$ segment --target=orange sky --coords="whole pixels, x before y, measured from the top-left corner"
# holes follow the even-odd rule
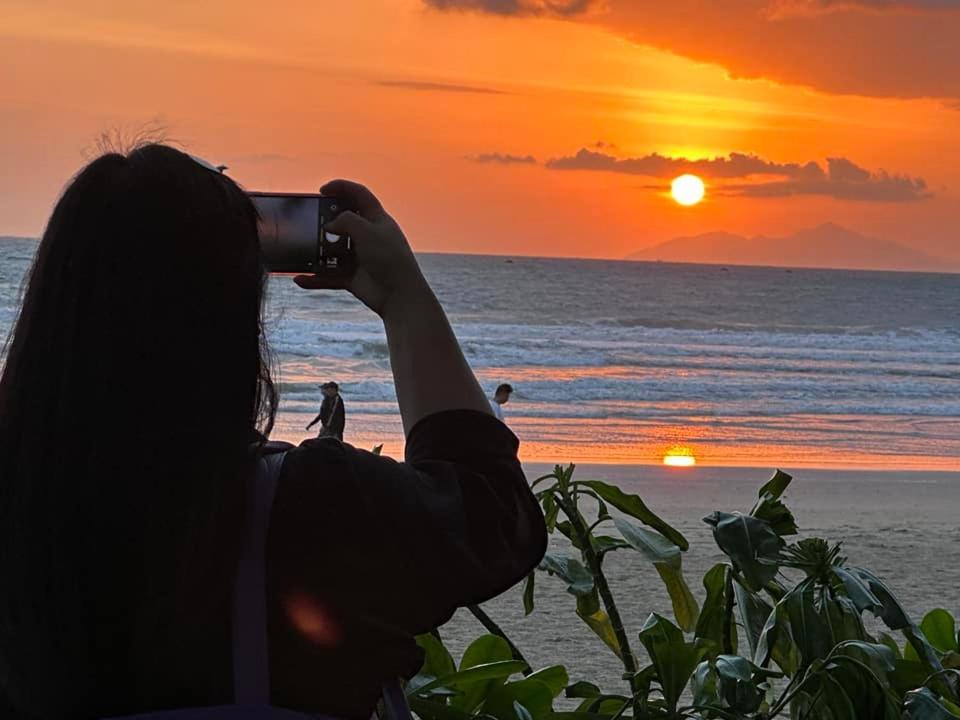
[[[960,259],[960,13],[943,0],[672,0],[668,3],[619,0],[384,0],[251,2],[247,0],[90,1],[0,0],[0,234],[39,234],[57,192],[101,131],[158,124],[193,153],[230,165],[231,175],[249,188],[306,191],[335,174],[370,183],[402,223],[417,250],[617,257],[674,236],[713,231],[776,235],[828,221],[955,260]],[[708,185],[708,200],[690,209],[678,206],[662,192],[682,163],[665,163],[652,154],[695,161],[733,154],[757,156],[698,166]],[[831,171],[826,159],[843,158]]]

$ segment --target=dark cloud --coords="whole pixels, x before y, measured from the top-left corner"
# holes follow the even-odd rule
[[[483,153],[467,157],[467,159],[480,163],[494,163],[507,165],[514,164],[536,164],[535,156],[529,155],[522,156],[518,155],[495,153]]]
[[[722,181],[715,190],[717,194],[754,197],[783,197],[799,195],[820,195],[844,200],[878,202],[910,202],[929,198],[931,194],[924,179],[886,173],[882,170],[870,171],[843,157],[827,158],[826,169],[817,162],[795,163],[777,163],[755,155],[732,153],[728,156],[695,160],[665,157],[656,153],[636,158],[621,158],[583,148],[574,155],[550,160],[545,167],[558,170],[604,171],[667,179],[686,172],[694,173],[708,179]],[[751,178],[778,178],[756,182],[722,183],[729,180],[746,180]]]
[[[441,10],[469,10],[508,16],[551,15],[598,26],[638,44],[661,49],[698,61],[722,65],[733,78],[762,78],[781,83],[812,87],[824,92],[879,97],[938,98],[950,101],[960,100],[960,0],[741,0],[721,2],[717,0],[670,0],[666,2],[645,2],[638,0],[563,1],[539,0],[422,0],[428,5]]]
[[[496,89],[486,87],[423,81],[407,80],[382,80],[375,83],[380,86],[417,91],[432,91],[462,93],[495,94],[508,94],[503,91]]]
[[[771,18],[782,18],[794,16],[807,16],[846,11],[900,12],[913,13],[944,12],[960,10],[960,3],[956,0],[771,0],[768,7],[768,13]]]
[[[518,15],[539,15],[572,16],[582,13],[598,4],[597,0],[423,0],[428,6],[441,10],[470,10],[505,16]]]
[[[823,170],[815,163],[800,164],[792,163],[781,164],[769,161],[754,155],[738,153],[732,153],[726,157],[692,160],[684,158],[667,157],[656,153],[637,158],[619,158],[605,153],[582,148],[575,155],[549,160],[546,164],[550,169],[569,170],[601,170],[654,177],[670,178],[686,171],[712,178],[739,178],[757,175],[800,177],[823,175]]]

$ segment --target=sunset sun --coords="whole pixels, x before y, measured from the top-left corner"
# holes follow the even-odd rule
[[[699,177],[689,174],[685,174],[673,179],[671,186],[671,192],[672,196],[676,202],[684,206],[690,206],[695,205],[703,199],[705,192],[705,186],[703,182]]]
[[[696,465],[696,459],[691,449],[684,446],[674,446],[667,451],[663,458],[663,464],[675,467],[690,467]]]

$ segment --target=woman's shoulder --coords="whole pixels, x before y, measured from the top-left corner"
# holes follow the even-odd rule
[[[351,483],[359,476],[368,476],[372,473],[379,474],[398,470],[399,463],[389,458],[376,455],[333,438],[310,438],[295,446],[288,443],[283,443],[284,447],[277,447],[273,452],[285,452],[281,473],[281,481],[285,483],[315,482],[322,479],[325,485]]]

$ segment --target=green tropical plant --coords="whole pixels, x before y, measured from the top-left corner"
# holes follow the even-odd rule
[[[727,561],[714,565],[703,577],[705,598],[700,608],[684,577],[681,560],[689,545],[684,536],[648,508],[641,498],[601,481],[575,479],[573,466],[560,467],[533,483],[549,532],[566,538],[567,552],[549,552],[523,585],[524,614],[534,612],[537,573],[560,578],[573,599],[573,610],[623,666],[623,691],[603,692],[615,678],[571,681],[562,665],[534,671],[519,650],[481,607],[469,608],[489,632],[471,643],[457,666],[436,633],[418,638],[426,657],[421,673],[407,685],[411,707],[424,720],[460,720],[482,716],[499,720],[713,720],[767,720],[778,717],[800,720],[940,720],[960,717],[960,643],[955,620],[945,609],[932,610],[917,625],[882,581],[865,568],[848,565],[840,546],[817,537],[791,541],[799,528],[782,498],[793,478],[779,471],[761,488],[750,512],[714,512],[705,519]],[[632,549],[653,566],[671,600],[673,618],[652,613],[640,626],[634,647],[603,566],[607,553]],[[887,631],[872,636],[863,619],[867,611],[904,639],[901,646]]]

